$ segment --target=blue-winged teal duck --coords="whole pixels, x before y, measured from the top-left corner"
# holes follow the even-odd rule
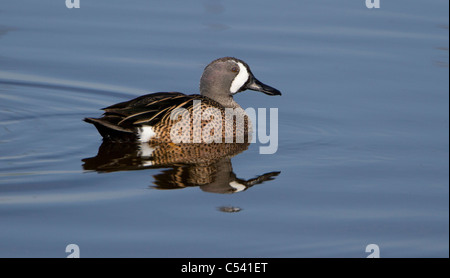
[[[225,123],[225,111],[229,108],[234,109],[235,116],[244,115],[245,119],[244,131],[237,128],[235,121],[231,126],[233,136],[250,133],[251,124],[246,116],[245,112],[233,98],[236,93],[249,89],[262,92],[269,95],[281,95],[280,91],[257,80],[252,73],[247,63],[239,59],[231,57],[225,57],[213,61],[205,68],[200,81],[200,94],[187,95],[177,92],[163,92],[144,95],[131,100],[113,105],[103,109],[105,111],[102,118],[84,118],[86,122],[94,124],[104,139],[115,141],[132,141],[147,142],[151,141],[162,142],[172,142],[171,135],[171,130],[176,122],[171,117],[171,113],[178,108],[183,108],[190,112],[196,113],[195,102],[200,103],[197,107],[202,111],[218,111],[219,115],[211,115],[219,118],[223,121],[212,128],[221,129],[223,138],[230,131],[225,128],[230,126]],[[195,116],[189,121],[191,132],[187,133],[190,138],[182,138],[181,141],[199,143],[191,140],[198,137],[197,131],[201,133],[201,129],[196,130],[192,127],[195,123]],[[205,118],[200,118],[202,128],[208,124],[208,119],[214,119],[210,116]]]

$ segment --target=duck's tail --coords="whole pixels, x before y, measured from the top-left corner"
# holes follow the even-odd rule
[[[118,125],[118,123],[121,119],[120,117],[112,116],[105,116],[101,118],[84,118],[83,120],[86,122],[94,125],[103,138],[105,140],[122,142],[132,142],[136,141],[136,136],[132,130],[123,128]]]

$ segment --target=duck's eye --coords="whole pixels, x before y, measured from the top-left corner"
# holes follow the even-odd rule
[[[232,67],[231,71],[234,72],[239,72],[239,67]]]

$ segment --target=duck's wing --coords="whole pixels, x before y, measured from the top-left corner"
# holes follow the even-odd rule
[[[145,125],[153,126],[175,109],[192,105],[192,100],[197,99],[204,99],[205,97],[198,95],[187,95],[176,92],[165,92],[163,93],[155,93],[146,95],[124,102],[118,103],[102,109],[105,111],[101,118],[85,118],[84,120],[95,125],[101,135],[106,139],[110,139],[116,141],[126,141],[135,140],[136,128]]]
[[[166,99],[175,97],[180,96],[186,96],[185,94],[178,92],[157,92],[159,93],[154,93],[143,95],[128,101],[118,103],[107,107],[102,109],[106,111],[114,109],[120,109],[138,107],[142,107],[157,101],[162,101]]]

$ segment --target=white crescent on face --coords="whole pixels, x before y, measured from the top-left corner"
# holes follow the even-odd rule
[[[246,67],[240,62],[237,62],[238,65],[240,69],[238,74],[234,79],[232,82],[230,89],[230,92],[233,94],[237,93],[242,86],[247,82],[249,78],[249,74]]]

